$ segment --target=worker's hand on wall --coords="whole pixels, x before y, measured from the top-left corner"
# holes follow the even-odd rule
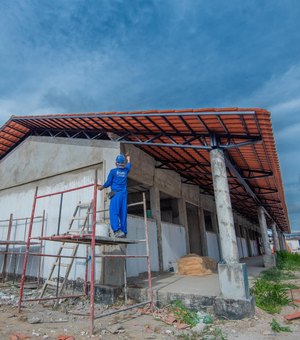
[[[126,153],[126,157],[127,163],[130,163],[130,157],[128,153]]]
[[[101,185],[97,185],[97,189],[101,191],[102,189],[103,191],[103,186]]]

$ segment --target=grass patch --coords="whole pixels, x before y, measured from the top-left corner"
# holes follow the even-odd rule
[[[263,279],[267,281],[280,282],[278,281],[286,280],[295,279],[296,277],[292,272],[283,270],[276,267],[273,267],[262,272],[260,276]]]
[[[300,255],[295,253],[290,253],[286,251],[278,251],[276,255],[276,262],[277,268],[285,270],[300,270]]]
[[[177,300],[172,303],[172,307],[171,307],[175,317],[176,317],[177,321],[184,323],[192,327],[196,326],[198,323],[200,319],[196,311],[192,311],[192,310],[186,308],[181,301]]]
[[[298,289],[300,287],[296,285],[291,283],[282,283],[282,285],[286,287],[286,288],[290,290],[294,289]]]
[[[273,318],[271,323],[270,323],[272,331],[277,332],[275,333],[286,332],[292,332],[290,328],[287,326],[282,326]]]
[[[278,313],[280,312],[282,307],[290,304],[291,302],[288,296],[287,292],[288,288],[283,284],[276,282],[272,282],[261,278],[261,279],[256,280],[255,284],[251,290],[252,293],[255,297],[256,301],[256,305],[260,308],[271,314]]]

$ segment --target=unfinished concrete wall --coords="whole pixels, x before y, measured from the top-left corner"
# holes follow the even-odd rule
[[[1,200],[0,211],[0,219],[8,218],[11,212],[15,218],[30,217],[35,189],[39,187],[38,195],[51,193],[93,183],[96,168],[97,170],[100,184],[106,177],[108,170],[114,166],[115,156],[120,152],[118,143],[102,141],[71,140],[60,138],[31,137],[0,162],[1,175],[0,182],[0,196]],[[79,201],[90,202],[93,197],[93,188],[89,188],[65,194],[63,200],[60,233],[65,232],[69,224],[75,208]],[[55,196],[38,200],[35,215],[41,215],[43,210],[46,209],[45,235],[57,234],[60,196]],[[85,260],[76,260],[69,278],[75,279],[84,277]],[[27,240],[28,227],[25,232],[25,226],[18,226],[13,232],[12,236],[16,240]],[[43,253],[56,254],[59,248],[59,243],[47,241],[44,245]],[[36,257],[30,256],[27,275],[35,276],[37,271]],[[9,269],[21,274],[23,257],[19,255],[17,266],[10,260]],[[44,258],[42,276],[46,277],[53,262],[53,258]],[[40,236],[42,226],[35,223],[32,236]],[[103,193],[98,193],[98,202],[101,207],[105,207]],[[86,256],[85,246],[79,246],[78,256]],[[14,250],[23,253],[25,248],[16,246]],[[101,259],[97,259],[96,268],[101,268]],[[97,280],[99,279],[102,271],[98,270]],[[6,239],[5,235],[1,236]]]
[[[206,232],[207,237],[208,251],[208,256],[214,259],[218,262],[219,262],[221,258],[220,253],[219,242],[218,244],[217,234],[212,232]]]
[[[134,165],[131,170],[129,174],[129,178],[130,178],[148,186],[153,186],[154,182],[155,165],[156,163],[154,159],[147,154],[141,150],[131,145],[121,145],[122,152],[130,154],[132,164]]]
[[[8,212],[13,213],[15,218],[25,217],[29,217],[31,212],[35,188],[38,185],[40,195],[68,189],[87,184],[92,183],[94,178],[94,168],[83,171],[77,171],[22,185],[14,188],[1,191],[1,197],[0,216],[5,216]],[[57,233],[60,201],[60,196],[54,196],[38,200],[36,207],[36,215],[42,215],[43,210],[46,209],[46,214],[45,235],[50,236]],[[61,218],[60,233],[66,232],[75,208],[79,201],[88,202],[92,200],[92,188],[81,190],[64,195]],[[77,260],[73,267],[70,278],[84,277],[84,262]],[[44,253],[56,254],[59,248],[59,243],[48,241],[44,243]],[[25,234],[25,228],[18,228],[14,234],[14,240],[27,240],[28,226]],[[53,258],[44,258],[44,271],[42,276],[46,277],[53,262]],[[33,229],[32,236],[37,237],[41,235],[41,223],[35,223]],[[85,246],[80,246],[77,256],[85,256]],[[29,261],[29,265],[27,275],[34,276],[36,271],[30,272],[30,261],[35,261],[32,256]],[[17,250],[24,253],[25,248],[24,246]],[[20,263],[18,272],[20,273],[22,269],[22,263]],[[22,261],[22,256],[18,259]]]
[[[185,229],[181,226],[170,223],[162,222],[162,239],[163,257],[164,261],[163,266],[163,271],[168,271],[170,264],[176,263],[180,257],[186,254],[185,237]],[[151,263],[151,271],[159,271],[158,249],[157,242],[157,232],[155,220],[151,219],[148,219],[149,237],[149,244]],[[128,215],[128,224],[130,227],[128,231],[128,237],[131,239],[145,239],[145,230],[143,217]],[[147,267],[146,259],[140,258],[135,259],[127,259],[127,276],[136,276],[147,271]],[[146,255],[145,247],[145,243],[140,243],[136,245],[127,245],[127,255]]]
[[[204,255],[202,250],[201,233],[200,227],[199,208],[198,206],[191,204],[187,202],[186,205],[187,218],[188,224],[188,228],[190,244],[189,243],[190,252],[193,253],[200,255]]]
[[[181,197],[181,179],[178,173],[168,170],[159,169],[155,169],[154,180],[154,186],[158,187],[160,191],[161,191],[167,194],[172,197],[177,197],[177,198]]]
[[[251,250],[252,256],[258,256],[259,254],[258,246],[256,241],[255,240],[251,240]]]
[[[152,219],[148,219],[149,239],[149,247],[151,262],[151,270],[158,272],[159,270],[158,256],[157,241],[157,230],[155,221]],[[128,238],[133,239],[137,239],[141,240],[145,239],[145,226],[143,218],[138,216],[128,215]],[[138,276],[139,274],[147,271],[147,263],[145,258],[139,258],[135,259],[134,258],[130,259],[127,259],[127,276]],[[127,245],[127,255],[146,255],[145,242],[131,245]]]
[[[186,239],[185,229],[182,226],[164,222],[162,222],[162,238],[163,260],[163,271],[167,271],[176,264],[178,259],[182,256],[186,255],[187,252],[185,239]]]
[[[32,136],[28,138],[5,158],[0,161],[0,190],[44,178],[46,178],[102,162],[105,160],[107,168],[114,167],[115,156],[119,153],[120,148],[119,143],[108,141],[97,141],[69,139],[63,138],[39,137]]]

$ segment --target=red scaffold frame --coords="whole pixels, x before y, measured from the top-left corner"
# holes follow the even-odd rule
[[[38,187],[36,187],[33,202],[28,233],[20,287],[20,291],[18,305],[18,311],[21,311],[22,302],[50,300],[56,300],[83,296],[87,296],[87,287],[88,273],[87,266],[88,260],[84,257],[35,253],[29,252],[31,240],[37,237],[31,237],[35,215],[36,205],[38,200],[44,198],[63,194],[88,188],[93,188],[93,200],[92,221],[92,230],[90,234],[72,235],[67,235],[43,236],[38,238],[39,240],[78,243],[83,243],[90,246],[91,251],[90,274],[90,288],[89,292],[90,304],[90,332],[94,333],[94,320],[106,316],[144,305],[149,304],[152,310],[153,304],[152,283],[151,272],[151,265],[149,251],[149,245],[148,226],[146,210],[146,198],[143,191],[143,201],[127,205],[129,206],[142,204],[143,208],[145,228],[145,240],[135,240],[102,238],[96,237],[96,225],[97,209],[97,190],[98,182],[97,171],[95,171],[94,183],[65,190],[42,195],[38,195]],[[143,302],[108,313],[95,316],[95,257],[120,258],[147,258],[148,286],[148,301]],[[68,295],[52,297],[29,299],[23,299],[24,286],[25,282],[28,259],[29,255],[42,257],[45,256],[60,258],[68,258],[86,259],[86,270],[84,288],[84,294],[78,295]],[[145,241],[146,255],[111,255],[107,254],[95,255],[95,246],[107,244],[131,244]]]

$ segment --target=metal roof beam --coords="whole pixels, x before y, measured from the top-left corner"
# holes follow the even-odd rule
[[[260,170],[250,169],[246,169],[240,168],[240,171],[244,172],[242,173],[248,172],[249,176],[248,174],[249,178],[251,173],[266,175],[273,175],[273,172],[271,171]]]
[[[142,145],[166,147],[177,148],[196,149],[211,150],[211,147],[209,146],[197,145],[190,145],[178,144],[174,142],[173,144],[159,143],[146,142],[138,141],[134,141],[122,140],[121,143],[126,144]]]
[[[235,176],[245,189],[248,194],[253,198],[258,205],[262,205],[260,201],[254,192],[245,180],[237,169],[235,165],[233,165],[231,161],[230,161],[228,157],[224,152],[225,163],[228,168],[233,175]]]
[[[238,148],[245,146],[252,145],[257,143],[262,142],[262,138],[260,137],[256,137],[254,138],[250,138],[251,140],[243,142],[237,143],[221,145],[220,143],[219,147],[223,149]]]

